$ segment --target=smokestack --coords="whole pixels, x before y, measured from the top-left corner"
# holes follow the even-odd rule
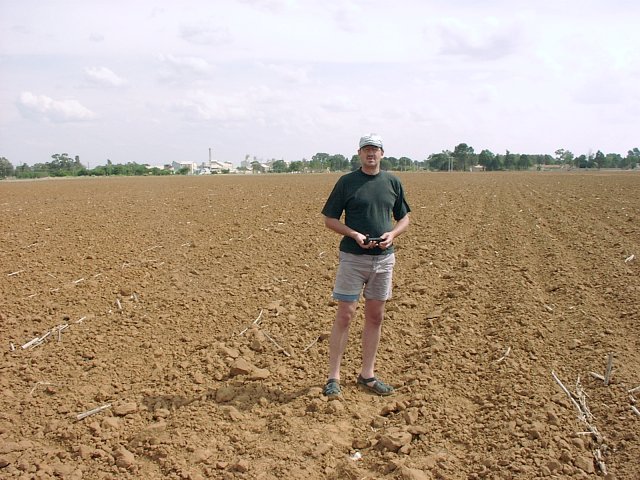
[[[209,149],[209,163],[211,163],[212,159],[212,152],[210,147]]]

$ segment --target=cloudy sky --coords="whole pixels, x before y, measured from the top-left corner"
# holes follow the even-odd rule
[[[215,159],[239,164],[247,154],[263,159],[302,160],[320,152],[354,155],[360,134],[376,131],[385,138],[385,154],[419,160],[463,142],[480,151],[552,154],[561,147],[578,155],[597,151],[622,153],[640,145],[640,6],[636,0],[394,0],[136,0],[0,0],[0,154],[16,165],[51,161],[51,154],[66,153],[92,168],[101,164],[134,162],[160,165],[174,161],[207,161],[210,147]]]

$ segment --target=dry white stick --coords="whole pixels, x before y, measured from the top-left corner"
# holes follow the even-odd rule
[[[60,325],[59,325],[53,329],[52,328],[52,333],[57,333],[58,335],[58,340],[56,341],[60,342],[61,340],[61,332],[70,326],[67,324],[62,324]]]
[[[146,249],[145,251],[144,249],[142,253],[155,249],[159,248],[163,248],[159,245],[158,245],[151,247]]]
[[[50,382],[37,382],[34,386],[30,391],[29,395],[32,395],[39,385],[54,385]]]
[[[8,274],[7,276],[14,276],[19,274],[20,273],[26,271],[24,270],[18,270],[20,271],[16,271]]]
[[[579,419],[582,420],[584,419],[584,413],[581,408],[580,406],[571,393],[564,385],[560,380],[556,374],[552,370],[552,375],[554,379],[559,385],[569,398],[572,402],[579,413]]]
[[[34,345],[36,343],[40,341],[40,337],[35,337],[35,338],[26,343],[21,346],[22,349],[27,349]]]
[[[86,319],[86,316],[84,316],[79,319],[80,320],[75,321],[76,324],[81,323]]]
[[[111,404],[106,404],[101,406],[79,414],[76,417],[77,420],[81,420],[87,417],[98,413],[111,407]]]
[[[640,410],[638,410],[638,408],[632,405],[631,408],[634,413],[639,416],[640,416]]]
[[[311,342],[308,346],[304,348],[303,352],[305,352],[307,351],[314,345],[319,341],[320,337],[319,335],[318,337]]]
[[[508,356],[511,350],[511,347],[508,347],[506,351],[502,357],[497,360],[497,363],[499,363],[505,360]]]
[[[29,347],[26,348],[32,348],[41,345],[52,333],[52,331],[48,331],[40,337],[38,338],[36,342],[31,341]]]
[[[625,263],[627,263],[633,261],[635,259],[635,255],[633,254],[631,255],[625,259]]]
[[[78,279],[72,282],[75,284],[77,284],[85,280],[84,278],[79,278],[81,279]]]
[[[593,417],[586,403],[586,394],[582,388],[579,376],[576,383],[576,396],[579,401],[581,411],[583,415],[583,419],[597,445],[593,452],[594,458],[599,469],[606,475],[607,471],[606,465],[602,457],[601,446],[604,440],[594,424],[592,423]]]
[[[39,293],[36,293],[32,294],[26,297],[29,298],[33,298],[39,295]]]
[[[119,310],[122,310],[122,306],[120,300],[118,299],[116,299],[116,303]]]
[[[15,346],[13,342],[10,342],[10,349],[11,351],[15,351],[16,347],[15,349]]]
[[[600,469],[605,477],[607,474],[607,469],[605,463],[603,459],[601,450],[600,448],[596,448],[594,452],[594,456],[597,464]]]
[[[608,385],[610,381],[613,362],[613,352],[609,353],[608,358],[607,366],[605,374],[604,383],[605,386],[609,386]]]
[[[270,336],[269,336],[267,332],[263,331],[262,333],[272,342],[273,342],[275,346],[279,349],[288,357],[292,356],[281,346]]]
[[[263,313],[263,309],[261,309],[260,313],[256,319],[252,322],[252,325],[259,325],[260,321],[261,323],[261,318]],[[247,327],[239,333],[239,336],[241,336],[251,327]]]
[[[589,372],[591,376],[597,379],[604,381],[605,379],[606,378],[602,375],[595,372]]]
[[[39,343],[41,343],[49,337],[52,333],[52,331],[48,331],[39,339]]]
[[[636,387],[629,390],[628,389],[628,393],[632,394],[633,393],[637,391],[640,391],[640,386],[638,386]]]

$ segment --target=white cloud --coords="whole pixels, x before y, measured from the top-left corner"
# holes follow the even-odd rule
[[[202,91],[197,91],[190,94],[188,98],[184,100],[175,102],[172,107],[173,111],[181,113],[186,120],[195,122],[202,121],[208,121],[220,123],[226,126],[236,125],[258,117],[255,111],[252,112],[245,99],[238,95],[217,95]]]
[[[240,0],[240,2],[248,5],[254,8],[272,13],[280,13],[286,9],[289,4],[291,4],[291,1],[285,0]]]
[[[305,84],[309,82],[308,68],[281,64],[268,64],[264,66],[275,73],[280,78],[288,83],[299,84]]]
[[[85,70],[85,77],[92,83],[105,86],[116,87],[124,86],[127,81],[120,77],[107,67],[87,67]]]
[[[502,25],[494,19],[487,19],[473,23],[463,22],[457,19],[448,19],[441,22],[438,29],[440,37],[440,50],[441,54],[460,56],[480,60],[493,60],[502,58],[516,51],[520,38],[518,31],[514,25]]]
[[[345,95],[328,95],[323,99],[321,103],[321,107],[329,112],[334,113],[357,112],[357,107],[351,98]]]
[[[192,79],[209,75],[213,69],[210,63],[205,58],[190,56],[177,56],[169,54],[167,55],[162,54],[157,57],[165,68],[160,74],[161,78],[165,81],[173,82],[178,81],[187,81]]]
[[[637,104],[640,102],[640,94],[637,90],[634,79],[631,79],[619,72],[607,71],[608,72],[598,73],[589,78],[585,79],[579,83],[574,96],[575,100],[580,103],[597,105],[600,104],[620,105]]]
[[[365,130],[379,131],[389,143],[389,154],[418,157],[466,142],[479,150],[537,152],[562,146],[577,153],[588,148],[623,152],[635,143],[640,129],[637,112],[640,101],[640,45],[636,27],[640,18],[640,3],[629,0],[574,0],[541,2],[408,0],[389,2],[381,0],[209,0],[129,2],[124,16],[119,2],[79,2],[75,0],[0,2],[0,84],[0,143],[15,160],[43,157],[59,141],[77,149],[79,154],[105,158],[120,147],[123,162],[147,155],[149,143],[157,146],[158,161],[170,161],[173,156],[186,156],[214,136],[219,158],[235,161],[249,151],[264,157],[308,158],[317,151],[352,152],[354,140]],[[57,122],[82,122],[95,117],[98,111],[100,122],[67,124],[63,130],[44,123],[26,122],[21,117]],[[36,139],[48,142],[45,152],[23,140]],[[530,133],[544,125],[544,136]],[[119,89],[104,95],[107,85]],[[101,88],[77,89],[90,83]]]
[[[84,106],[76,100],[55,100],[44,95],[36,95],[30,92],[23,92],[20,96],[18,102],[18,108],[25,117],[54,122],[54,123],[75,122],[87,121],[96,118],[96,114]]]
[[[229,43],[232,39],[232,37],[226,28],[210,26],[185,25],[180,28],[180,37],[186,41],[193,44],[206,46],[215,45],[219,45]]]
[[[347,32],[356,32],[359,28],[360,15],[362,14],[361,10],[355,3],[344,1],[339,3],[336,9],[333,13],[333,18],[339,28]]]

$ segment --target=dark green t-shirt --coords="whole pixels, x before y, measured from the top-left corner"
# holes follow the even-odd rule
[[[346,225],[358,232],[373,237],[377,237],[393,229],[393,220],[398,221],[405,217],[411,210],[405,199],[403,187],[399,179],[385,171],[381,171],[375,175],[368,175],[360,169],[343,176],[337,181],[322,211],[323,215],[332,218],[340,219],[344,211]],[[388,254],[393,253],[393,246],[385,250],[379,248],[367,249],[361,248],[355,240],[345,236],[340,243],[340,250],[348,253],[373,255]]]

